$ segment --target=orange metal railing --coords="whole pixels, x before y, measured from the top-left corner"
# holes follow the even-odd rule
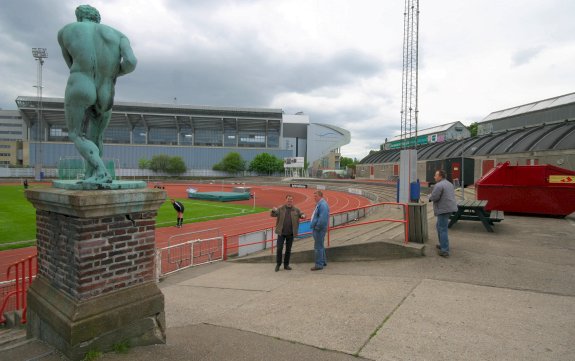
[[[406,203],[386,202],[382,202],[376,204],[368,205],[338,212],[331,213],[326,237],[327,239],[327,247],[329,249],[331,237],[330,233],[332,230],[355,227],[381,222],[404,223],[404,243],[408,243],[408,231],[409,227],[408,210],[408,206]],[[252,231],[228,235],[224,233],[224,254],[223,259],[227,260],[231,250],[238,250],[241,248],[260,244],[265,245],[272,243],[270,248],[272,255],[274,252],[274,244],[275,240],[274,226],[256,229]],[[403,207],[403,215],[402,219],[384,218],[363,222],[355,222],[350,225],[349,220],[343,225],[332,225],[336,216],[344,214],[351,214],[354,212],[364,211],[362,217],[371,209],[380,206],[387,206],[385,205]],[[248,234],[253,234],[256,233],[272,233],[272,238],[265,239],[247,243],[240,244],[239,237]],[[300,233],[299,236],[312,234],[312,231]],[[304,222],[309,221],[309,218],[301,221]],[[238,251],[231,253],[234,256]]]
[[[7,311],[17,311],[22,310],[22,314],[21,323],[26,323],[27,297],[27,291],[35,276],[37,271],[37,255],[34,255],[10,265],[7,270],[7,279],[11,279],[12,270],[14,270],[14,290],[6,294],[0,308],[0,324],[7,322],[3,314]],[[8,308],[9,302],[15,297],[15,301],[13,307]]]

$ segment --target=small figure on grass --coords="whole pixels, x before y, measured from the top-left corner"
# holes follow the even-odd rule
[[[177,213],[177,222],[176,226],[177,228],[181,228],[183,223],[184,205],[180,202],[173,199],[171,199],[171,202],[173,206]]]

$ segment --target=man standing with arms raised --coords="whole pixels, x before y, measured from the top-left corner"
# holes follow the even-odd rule
[[[282,261],[282,256],[284,241],[286,246],[285,256],[283,262],[285,271],[293,269],[289,265],[290,261],[291,249],[294,238],[298,235],[299,220],[305,218],[305,216],[301,211],[301,210],[293,205],[293,196],[289,194],[285,197],[286,202],[283,206],[276,208],[274,207],[271,212],[271,216],[277,218],[275,228],[275,232],[278,236],[277,243],[277,251],[275,272],[279,271]]]
[[[310,226],[314,240],[315,262],[315,266],[310,270],[315,271],[321,270],[327,265],[326,256],[324,245],[324,239],[327,231],[329,220],[329,207],[323,196],[323,192],[317,189],[314,193],[314,199],[316,202],[316,207],[313,213]]]
[[[65,114],[69,137],[87,163],[85,178],[83,182],[87,184],[104,185],[112,182],[112,178],[106,169],[102,157],[104,131],[110,121],[115,91],[115,85],[117,77],[130,73],[135,69],[137,61],[126,36],[113,28],[100,24],[100,15],[98,10],[88,5],[83,5],[76,8],[77,23],[68,24],[58,32],[58,39],[64,59],[70,71],[65,93]]]

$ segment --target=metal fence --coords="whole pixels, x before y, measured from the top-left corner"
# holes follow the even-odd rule
[[[157,280],[175,272],[190,268],[196,266],[223,260],[224,252],[224,237],[214,237],[212,238],[191,240],[186,242],[158,249],[156,253],[156,280]]]

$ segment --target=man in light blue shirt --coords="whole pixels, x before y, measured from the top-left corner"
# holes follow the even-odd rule
[[[315,266],[310,270],[313,271],[321,270],[327,265],[326,260],[326,255],[324,245],[324,239],[327,232],[329,221],[329,207],[326,201],[323,197],[323,192],[319,190],[314,191],[314,199],[316,202],[316,207],[313,213],[310,225],[314,240],[315,262]]]

